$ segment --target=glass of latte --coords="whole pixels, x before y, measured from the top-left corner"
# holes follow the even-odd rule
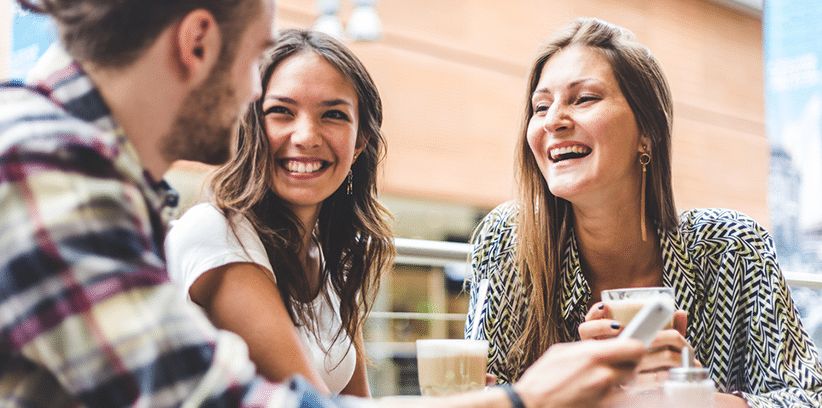
[[[450,339],[424,339],[416,341],[419,384],[422,396],[437,396],[457,393],[484,388],[487,365],[488,341],[484,340]]]
[[[601,291],[602,301],[610,312],[608,317],[620,322],[621,326],[625,327],[631,320],[647,302],[656,297],[662,297],[667,301],[669,301],[671,306],[675,308],[674,292],[673,288],[665,287],[639,287],[635,288],[626,288]],[[671,321],[663,329],[669,329],[673,327],[673,321]]]

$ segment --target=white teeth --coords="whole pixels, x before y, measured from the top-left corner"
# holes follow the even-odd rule
[[[584,146],[576,145],[571,145],[573,146],[568,146],[560,148],[552,149],[550,152],[551,158],[556,160],[560,156],[566,154],[572,153],[581,154],[585,154],[590,152],[590,148]]]
[[[316,161],[311,162],[307,162],[292,160],[288,160],[283,163],[283,167],[290,172],[303,173],[309,173],[319,171],[322,167],[322,162]]]

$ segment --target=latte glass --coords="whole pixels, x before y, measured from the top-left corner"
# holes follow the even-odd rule
[[[619,321],[622,327],[626,326],[645,304],[655,297],[662,297],[669,302],[672,307],[675,307],[674,294],[673,288],[663,287],[641,287],[637,288],[627,288],[601,291],[602,301],[607,307],[611,314],[607,317]],[[673,327],[673,320],[664,327],[664,329],[669,329]]]
[[[421,395],[426,396],[440,396],[485,388],[485,378],[487,366],[487,357],[489,345],[488,341],[484,340],[450,339],[423,339],[416,342],[417,353],[418,373]]]

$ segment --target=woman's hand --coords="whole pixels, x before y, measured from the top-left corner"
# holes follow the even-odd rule
[[[687,313],[683,310],[677,310],[674,315],[673,322],[673,328],[660,331],[649,346],[646,353],[640,361],[636,370],[637,377],[633,384],[634,386],[649,387],[661,386],[664,381],[668,379],[668,369],[681,366],[683,347],[691,347],[684,338],[687,328]],[[586,321],[579,326],[580,339],[609,339],[617,336],[624,328],[618,321],[611,319],[611,312],[604,303],[600,302],[592,307],[586,315]],[[691,365],[700,366],[699,361],[693,360]]]
[[[597,339],[598,340],[607,339],[615,337],[623,328],[617,320],[610,319],[611,312],[603,302],[598,302],[592,307],[586,315],[585,320],[578,328],[581,340]]]
[[[498,378],[496,375],[488,373],[486,373],[486,386],[492,386],[496,384],[497,384]]]
[[[693,350],[681,334],[675,329],[667,329],[659,332],[648,348],[646,353],[640,361],[636,368],[637,376],[632,386],[644,388],[656,388],[661,387],[663,382],[669,378],[668,373],[669,369],[682,366],[682,349],[686,347],[692,350],[690,354],[693,357]],[[697,360],[692,358],[691,366],[702,366]]]
[[[589,311],[585,317],[585,321],[578,328],[581,340],[594,339],[606,339],[615,337],[621,332],[624,327],[618,321],[611,319],[612,313],[608,307],[602,302],[597,302]],[[687,328],[687,313],[683,310],[677,310],[674,315],[673,322],[673,329],[679,333],[684,338]]]

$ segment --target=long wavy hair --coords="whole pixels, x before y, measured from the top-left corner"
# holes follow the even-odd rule
[[[363,346],[354,338],[361,328],[364,317],[370,310],[379,285],[381,275],[392,265],[395,254],[392,231],[389,226],[390,214],[377,200],[377,172],[379,163],[385,155],[385,141],[381,131],[382,105],[376,86],[363,65],[347,47],[327,35],[312,31],[290,29],[278,32],[277,45],[266,54],[261,64],[262,90],[266,90],[274,71],[282,61],[299,53],[315,53],[337,68],[357,91],[359,124],[358,140],[365,143],[363,150],[351,168],[353,179],[351,195],[347,194],[347,183],[343,183],[334,193],[323,201],[317,225],[305,227],[270,188],[274,162],[263,122],[262,97],[251,104],[242,122],[237,136],[235,152],[229,162],[216,170],[211,177],[210,184],[216,206],[224,213],[229,221],[239,215],[249,220],[265,246],[283,300],[294,325],[306,325],[317,335],[317,321],[309,304],[313,296],[299,257],[304,234],[314,234],[325,258],[319,281],[330,286],[340,299],[340,314],[342,326],[336,335],[335,342],[344,333],[352,339],[359,354]],[[320,295],[327,292],[321,288]]]
[[[525,290],[521,295],[529,306],[523,330],[508,353],[511,378],[516,378],[554,343],[575,340],[565,331],[560,305],[563,289],[561,285],[561,266],[564,247],[573,227],[573,210],[569,202],[552,194],[539,168],[527,140],[528,123],[533,114],[531,97],[537,86],[544,66],[551,57],[567,47],[578,46],[588,47],[599,51],[609,63],[621,90],[634,114],[640,133],[650,140],[649,153],[652,158],[648,171],[646,218],[662,231],[677,228],[678,220],[674,206],[671,179],[671,139],[673,112],[669,86],[659,63],[647,48],[639,43],[631,32],[621,27],[593,18],[580,18],[571,22],[540,46],[529,74],[524,115],[517,147],[517,173],[519,208],[518,222],[517,265]]]

